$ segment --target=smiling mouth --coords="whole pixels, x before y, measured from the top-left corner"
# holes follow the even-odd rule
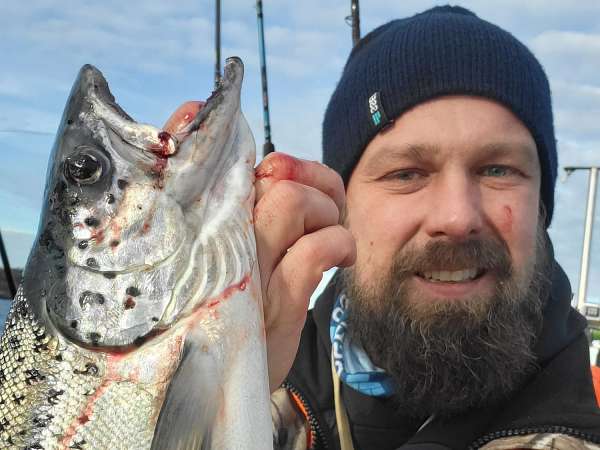
[[[415,274],[426,281],[436,283],[464,283],[473,281],[479,279],[486,273],[486,269],[476,268],[466,268],[466,269],[450,271],[446,270],[438,270],[418,272]]]

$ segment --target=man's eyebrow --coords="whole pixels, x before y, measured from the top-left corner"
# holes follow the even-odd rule
[[[517,158],[522,161],[529,162],[536,162],[538,157],[537,148],[526,142],[514,141],[516,142],[496,142],[487,144],[479,148],[481,158],[497,157],[501,158],[504,157]]]
[[[367,170],[380,168],[382,166],[387,166],[395,162],[402,160],[411,160],[422,163],[435,156],[435,154],[439,153],[439,146],[428,144],[417,144],[409,143],[396,146],[383,146],[379,148],[376,154],[371,156],[367,162],[366,166]]]

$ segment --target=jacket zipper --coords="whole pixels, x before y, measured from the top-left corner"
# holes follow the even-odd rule
[[[316,449],[319,442],[321,443],[323,449],[328,449],[329,446],[320,424],[315,416],[304,395],[294,386],[287,381],[282,384],[283,387],[291,392],[298,397],[304,406],[308,416],[308,421],[313,438],[310,450]]]
[[[546,427],[536,427],[521,429],[513,429],[503,430],[491,433],[480,438],[475,441],[469,446],[468,450],[475,450],[492,441],[498,439],[513,436],[522,436],[530,434],[554,433],[566,435],[577,438],[597,444],[600,443],[600,436],[586,433],[569,427],[561,426],[548,426]]]

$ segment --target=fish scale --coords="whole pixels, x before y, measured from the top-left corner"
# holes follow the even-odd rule
[[[0,366],[3,374],[0,390],[0,448],[87,449],[126,449],[149,448],[153,437],[152,425],[157,419],[157,404],[161,402],[167,379],[176,366],[167,362],[167,371],[159,364],[154,365],[150,377],[146,376],[145,382],[140,382],[137,375],[141,361],[135,353],[128,355],[114,355],[92,351],[70,345],[61,338],[49,338],[44,328],[35,320],[20,289],[6,322],[5,332],[0,341]],[[177,345],[178,336],[174,334],[165,338],[171,340],[171,345]],[[164,357],[159,350],[155,357]]]

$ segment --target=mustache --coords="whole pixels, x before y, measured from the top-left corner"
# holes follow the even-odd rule
[[[392,267],[392,273],[399,277],[407,277],[417,273],[446,270],[448,271],[461,270],[474,267],[480,271],[492,271],[501,278],[509,278],[513,272],[513,268],[509,251],[506,245],[501,241],[491,238],[473,238],[462,242],[454,242],[446,240],[431,240],[421,248],[409,247],[402,250],[396,254]]]

